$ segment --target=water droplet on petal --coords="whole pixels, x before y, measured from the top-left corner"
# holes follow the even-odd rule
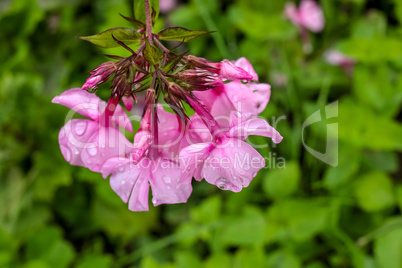
[[[225,189],[227,185],[228,181],[226,178],[222,177],[218,178],[215,182],[215,184],[216,184],[218,188],[223,189]]]
[[[163,182],[167,184],[170,184],[171,182],[171,178],[169,176],[165,175],[162,177]]]
[[[87,127],[87,122],[83,120],[79,122],[75,125],[75,133],[78,135],[83,135]]]
[[[233,95],[232,99],[235,103],[236,102],[238,101],[238,96],[237,95]]]
[[[122,166],[120,168],[119,166],[119,171],[122,172],[126,169],[124,168],[126,167]]]
[[[246,170],[250,170],[250,166],[246,164],[246,165],[243,166],[243,169]]]
[[[238,111],[237,110],[234,114],[237,118],[241,118],[241,113]]]
[[[157,202],[157,199],[155,198],[154,199],[153,197],[152,202],[154,206]]]
[[[90,149],[89,147],[88,152],[91,156],[95,156],[98,152],[97,148],[95,147],[91,148]]]
[[[65,158],[67,162],[70,162],[71,161],[72,155],[70,149],[65,146],[61,146],[61,150],[63,155]]]
[[[75,148],[74,148],[74,154],[77,155],[81,152],[77,149]]]
[[[126,183],[123,179],[121,183],[122,185]]]
[[[257,173],[258,172],[255,172],[251,175],[254,177],[256,177]]]

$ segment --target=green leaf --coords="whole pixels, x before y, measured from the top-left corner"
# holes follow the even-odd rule
[[[79,261],[75,267],[78,268],[90,268],[94,267],[101,268],[107,268],[112,266],[113,260],[110,255],[94,255],[90,254],[92,255],[84,255],[82,260]]]
[[[245,214],[240,217],[238,215],[228,221],[227,225],[219,231],[219,239],[226,245],[242,245],[259,244],[263,242],[266,222],[261,212],[254,207],[250,207],[245,210]]]
[[[144,23],[133,18],[127,17],[119,13],[120,16],[122,17],[126,20],[138,26],[138,28],[142,28],[146,26],[145,25]]]
[[[272,254],[268,256],[267,266],[265,267],[287,268],[297,268],[301,267],[301,263],[299,259],[294,255],[288,252],[282,251],[277,251]]]
[[[301,242],[309,240],[315,235],[324,229],[328,216],[328,204],[311,199],[310,200],[304,199],[286,199],[279,201],[269,208],[268,215],[267,225],[272,227],[271,229],[277,233],[277,238],[288,241],[289,237]],[[268,235],[270,240],[275,240],[274,234],[272,232]]]
[[[233,6],[229,11],[229,18],[235,26],[236,26],[241,30],[247,35],[253,38],[261,40],[289,40],[297,35],[297,28],[295,27],[289,22],[284,19],[282,13],[273,14],[268,17],[266,13],[258,11],[253,11]]]
[[[287,162],[285,168],[281,169],[274,169],[269,172],[267,177],[263,180],[263,190],[270,196],[274,198],[282,198],[287,196],[291,194],[297,190],[298,185],[300,178],[300,168],[297,162]]]
[[[365,148],[377,150],[402,150],[402,141],[400,137],[402,136],[402,125],[386,117],[377,115],[372,111],[366,107],[351,99],[340,100],[339,107],[339,133],[328,133],[328,137],[336,138],[360,148]]]
[[[379,268],[402,268],[402,228],[398,228],[388,232],[382,236],[376,239],[374,246],[374,252],[375,258]]]
[[[393,186],[391,180],[385,173],[381,172],[372,172],[361,177],[356,181],[355,188],[356,197],[359,204],[361,208],[369,212],[374,211],[379,211],[390,207],[395,204],[395,199],[393,193]]]
[[[383,38],[379,37],[374,39],[369,39],[357,38],[347,39],[337,44],[337,49],[343,53],[355,59],[359,62],[364,63],[375,63],[383,61],[391,60],[402,57],[402,43],[399,39],[393,38]]]
[[[146,38],[145,43],[146,41],[146,45],[144,49],[143,54],[145,58],[151,65],[155,66],[159,64],[159,59],[156,48],[151,45]]]
[[[144,0],[134,0],[134,15],[136,20],[145,24],[146,23],[146,19],[145,8]],[[159,15],[159,0],[148,0],[150,3],[152,22],[154,25]]]
[[[187,42],[194,38],[207,34],[212,33],[212,31],[189,30],[182,27],[170,27],[163,30],[158,33],[159,37],[160,40],[171,41],[178,41]]]
[[[83,40],[88,41],[100,47],[105,48],[109,48],[118,47],[119,45],[113,38],[113,36],[118,40],[126,44],[127,45],[140,43],[143,36],[135,30],[129,28],[121,27],[113,28],[92,36],[78,37]]]

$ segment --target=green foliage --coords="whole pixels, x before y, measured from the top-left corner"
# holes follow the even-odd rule
[[[183,1],[169,14],[159,13],[158,1],[150,1],[155,24],[154,29],[163,40],[177,40],[166,44],[169,49],[206,31],[188,31],[181,27],[160,32],[165,26],[175,26],[216,32],[180,46],[177,50],[180,54],[190,49],[192,54],[217,61],[227,58],[231,61],[245,55],[253,64],[262,82],[271,84],[271,100],[262,116],[285,137],[281,144],[258,149],[266,159],[267,168],[260,171],[250,185],[239,193],[222,191],[204,182],[193,182],[194,190],[187,204],[158,206],[145,213],[132,213],[100,175],[65,163],[58,147],[58,132],[64,123],[66,108],[51,104],[51,98],[67,89],[81,86],[88,76],[87,72],[108,59],[100,53],[125,55],[126,51],[115,42],[112,36],[132,47],[142,36],[129,27],[140,28],[142,23],[121,19],[119,12],[144,23],[143,1],[113,1],[7,0],[0,3],[0,45],[0,137],[0,267],[26,267],[30,268],[71,267],[211,268],[216,267],[308,267],[402,268],[402,193],[401,170],[402,133],[401,114],[402,92],[402,5],[400,0],[371,1],[355,0],[319,1],[324,9],[326,24],[323,33],[309,33],[313,50],[311,54],[304,53],[297,28],[283,17],[284,0]],[[328,123],[338,123],[338,166],[330,166],[313,157],[303,146],[301,136],[303,130],[306,145],[325,154],[326,139],[336,140],[336,130],[327,127]],[[335,47],[357,61],[351,73],[325,63],[324,55],[327,50]],[[338,117],[312,124],[302,130],[303,123],[311,114],[338,100]],[[250,140],[255,144],[264,145],[270,141],[264,137]],[[82,36],[99,47],[77,40],[74,36]],[[321,117],[336,112],[333,107],[321,112]],[[148,44],[148,55],[152,60],[152,47]],[[87,36],[102,31],[101,35]]]
[[[207,34],[212,32],[205,31],[193,30],[189,30],[185,28],[181,27],[170,27],[163,30],[158,33],[160,40],[171,41],[175,41],[188,42],[194,38]]]
[[[136,44],[141,42],[142,35],[136,31],[129,28],[119,27],[117,28],[112,28],[95,35],[82,37],[79,37],[80,39],[88,41],[102,48],[111,48],[119,46],[118,42],[116,40],[124,43],[127,45]]]

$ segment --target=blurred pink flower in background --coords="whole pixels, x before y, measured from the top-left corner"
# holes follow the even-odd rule
[[[356,62],[355,60],[340,52],[336,50],[329,50],[324,54],[324,58],[328,64],[335,66],[338,66],[344,69],[347,74],[351,74],[353,71],[353,67],[355,66]]]
[[[163,13],[167,13],[177,6],[177,0],[160,0],[159,3],[160,12]]]
[[[320,32],[323,30],[325,23],[323,12],[321,8],[315,1],[311,0],[302,0],[298,9],[294,3],[288,3],[286,4],[284,13],[287,18],[295,25],[299,28],[300,35],[303,45],[303,49],[305,53],[312,53],[312,46],[309,35],[308,31],[315,32],[315,33]]]
[[[323,30],[325,23],[324,16],[321,8],[315,1],[311,0],[302,0],[298,9],[294,3],[287,3],[285,7],[285,13],[286,17],[290,19],[296,26],[304,28],[309,30],[313,32],[320,32]]]

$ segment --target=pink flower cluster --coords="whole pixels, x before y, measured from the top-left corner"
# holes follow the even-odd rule
[[[152,190],[152,203],[156,206],[164,203],[168,204],[186,202],[192,191],[192,177],[199,181],[204,179],[222,189],[237,192],[248,186],[259,170],[265,166],[264,158],[250,145],[244,141],[252,134],[271,138],[276,144],[282,140],[282,136],[263,119],[257,117],[266,107],[270,97],[270,88],[268,84],[256,83],[258,77],[249,61],[245,57],[233,62],[225,60],[219,63],[212,63],[200,58],[188,58],[197,65],[208,64],[212,75],[204,75],[202,69],[180,73],[180,80],[187,81],[187,75],[196,88],[198,83],[209,86],[199,86],[193,95],[184,94],[172,84],[169,89],[173,97],[179,95],[195,112],[192,116],[180,115],[180,111],[168,112],[162,104],[146,104],[139,129],[131,143],[124,135],[125,130],[132,132],[133,128],[129,117],[119,103],[120,99],[130,111],[134,98],[111,98],[107,104],[95,95],[79,88],[71,89],[54,98],[53,102],[63,105],[84,116],[89,119],[70,119],[59,132],[59,141],[62,154],[70,164],[82,166],[102,174],[104,178],[110,177],[110,186],[133,211],[148,211],[149,186]],[[109,71],[98,71],[93,74],[97,79],[90,77],[84,87],[92,87],[91,81],[95,86],[106,76],[110,76]],[[147,90],[146,99],[155,99],[155,91]],[[107,68],[114,68],[109,64]]]

